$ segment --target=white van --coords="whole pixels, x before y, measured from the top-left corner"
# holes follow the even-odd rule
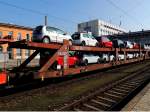
[[[78,45],[87,46],[99,46],[99,44],[97,40],[93,37],[91,32],[77,32],[72,35],[73,43]]]

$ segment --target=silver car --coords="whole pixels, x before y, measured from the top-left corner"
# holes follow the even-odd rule
[[[33,32],[33,36],[32,41],[35,42],[39,42],[48,43],[52,42],[63,43],[63,41],[64,39],[69,40],[72,44],[72,40],[71,35],[70,35],[59,29],[53,27],[47,26],[37,26],[34,30]]]

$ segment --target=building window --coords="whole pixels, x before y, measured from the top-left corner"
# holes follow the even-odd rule
[[[0,38],[2,38],[2,32],[0,32]]]
[[[21,49],[16,49],[17,51],[17,56],[21,56]]]
[[[3,47],[1,45],[0,47],[0,53],[4,52],[3,51]]]
[[[8,32],[8,39],[11,39],[13,34],[12,30],[11,32]]]
[[[18,33],[18,35],[17,40],[21,40],[22,36],[21,33]]]
[[[7,48],[8,54],[9,59],[12,59],[12,48],[9,47]]]
[[[26,40],[29,41],[30,41],[30,35],[28,34],[26,34]]]

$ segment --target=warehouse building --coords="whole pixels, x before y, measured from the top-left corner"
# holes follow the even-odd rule
[[[27,40],[31,40],[32,34],[33,29],[29,27],[26,27],[12,24],[6,23],[0,23],[0,38],[9,39],[11,39],[15,41],[17,40],[21,40],[25,39]],[[3,54],[8,54],[6,58],[11,59],[24,59],[31,55],[33,51],[22,49],[13,49],[8,47],[8,44],[3,44],[5,45],[0,45],[0,61],[4,60],[3,58]]]
[[[123,33],[126,32],[125,30],[116,25],[111,24],[107,22],[97,19],[95,20],[93,20],[85,22],[78,24],[78,31],[80,32],[87,31],[92,32],[94,36],[95,36],[110,35]]]

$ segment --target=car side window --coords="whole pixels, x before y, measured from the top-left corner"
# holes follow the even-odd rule
[[[88,35],[87,34],[83,34],[84,39],[85,38],[88,38]]]
[[[64,35],[66,33],[64,31],[60,30],[56,30],[58,34]]]
[[[90,34],[88,34],[88,37],[92,39],[96,39]]]
[[[52,33],[56,32],[54,28],[50,27],[46,27],[46,30],[50,32],[54,32]]]

